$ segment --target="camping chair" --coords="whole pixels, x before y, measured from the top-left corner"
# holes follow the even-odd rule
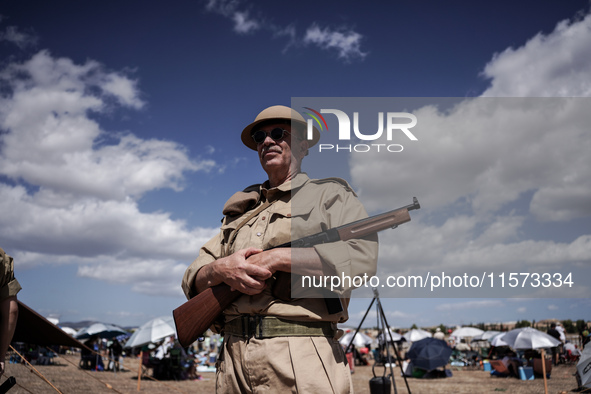
[[[479,350],[480,357],[483,359],[488,359],[489,357],[490,348],[481,347]]]
[[[511,375],[511,373],[509,370],[501,360],[489,360],[492,369],[491,374],[491,376],[495,375],[496,376],[502,376],[507,377]]]
[[[151,358],[150,353],[149,351],[143,351],[142,354],[142,376],[149,376],[148,373],[151,368],[152,370],[152,375],[154,375],[154,369],[157,365],[153,363],[152,362]]]
[[[566,352],[565,359],[566,363],[572,364],[576,364],[579,360],[580,356],[578,355],[573,355],[573,354],[572,350],[567,350]]]

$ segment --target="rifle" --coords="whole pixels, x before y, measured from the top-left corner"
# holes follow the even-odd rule
[[[173,314],[179,342],[183,347],[187,347],[197,340],[215,321],[224,310],[243,293],[231,290],[229,285],[222,283],[205,290],[189,300],[174,310]],[[417,199],[413,196],[413,204],[347,224],[280,245],[275,247],[292,247],[304,248],[319,244],[335,242],[340,240],[345,241],[352,239],[359,239],[389,228],[394,228],[411,220],[409,210],[421,209]],[[330,314],[340,312],[340,299],[327,299],[327,305]],[[339,306],[335,307],[330,301],[339,301]]]

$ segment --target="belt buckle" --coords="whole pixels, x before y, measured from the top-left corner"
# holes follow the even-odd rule
[[[262,315],[247,315],[242,317],[242,333],[244,339],[249,339],[252,337],[259,339],[263,339],[262,320]],[[257,325],[259,333],[257,337]]]

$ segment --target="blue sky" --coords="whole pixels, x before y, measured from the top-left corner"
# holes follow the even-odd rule
[[[410,2],[312,2],[180,1],[165,5],[161,2],[49,2],[3,1],[0,7],[0,245],[15,258],[17,276],[23,287],[18,298],[41,313],[64,321],[95,320],[137,326],[153,317],[165,315],[185,300],[179,288],[182,275],[202,244],[217,230],[224,201],[236,190],[265,179],[255,156],[240,143],[239,132],[266,106],[290,103],[293,97],[455,97],[466,100],[477,97],[589,97],[591,24],[588,2]],[[345,175],[372,212],[409,203],[413,194],[426,204],[413,215],[413,223],[382,235],[381,266],[387,271],[386,259],[447,268],[476,254],[507,271],[518,258],[533,269],[527,258],[539,251],[545,272],[565,266],[583,276],[590,262],[588,153],[589,133],[573,131],[560,139],[555,129],[541,132],[540,144],[529,144],[536,135],[505,130],[502,137],[512,145],[513,156],[486,156],[484,146],[496,143],[477,134],[457,146],[452,160],[435,148],[446,142],[423,133],[417,146],[394,159],[375,154],[366,162],[351,154]],[[553,318],[588,319],[590,307],[586,288],[561,298],[495,299],[448,299],[384,298],[390,324],[398,326],[449,324]],[[575,208],[547,220],[540,220],[540,211],[553,207],[559,197]],[[370,301],[364,298],[351,302],[351,324],[359,320]],[[398,193],[388,204],[378,198],[380,184],[394,185]],[[423,112],[425,119],[450,123],[449,117]],[[516,160],[516,153],[527,153],[529,167]],[[434,164],[429,168],[416,167],[418,162]]]

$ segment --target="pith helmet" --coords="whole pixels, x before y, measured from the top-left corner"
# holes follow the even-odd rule
[[[302,126],[305,131],[307,126],[307,125],[305,120],[301,114],[291,108],[284,106],[278,105],[269,107],[260,112],[252,123],[247,126],[242,132],[241,137],[242,142],[249,148],[253,150],[257,150],[257,145],[252,138],[251,135],[253,128],[262,123],[274,120],[285,121],[289,121],[293,124],[298,124]],[[320,134],[316,127],[313,127],[313,136],[312,140],[309,140],[309,147],[311,147],[318,142],[320,138]]]

